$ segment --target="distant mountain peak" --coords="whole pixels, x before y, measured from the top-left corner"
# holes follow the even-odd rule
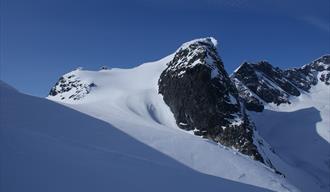
[[[245,62],[237,68],[231,77],[239,91],[240,98],[245,102],[245,104],[249,110],[258,111],[262,111],[262,103],[273,103],[279,105],[283,103],[290,103],[290,98],[298,96],[310,90],[312,86],[316,85],[320,81],[330,86],[330,55],[325,55],[299,68],[294,68],[283,70],[277,67],[273,67],[268,61],[262,61],[255,63],[251,63]]]
[[[312,62],[312,65],[324,65],[329,66],[330,64],[330,54],[326,54],[322,56]]]

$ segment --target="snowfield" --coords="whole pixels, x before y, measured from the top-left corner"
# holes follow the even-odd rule
[[[173,55],[170,55],[158,61],[143,64],[135,68],[129,69],[113,69],[97,71],[76,70],[63,76],[66,78],[73,75],[80,78],[84,83],[96,85],[89,94],[78,100],[68,99],[70,95],[60,94],[53,96],[47,98],[106,122],[110,124],[141,142],[189,167],[202,173],[256,186],[276,191],[298,191],[298,189],[292,185],[283,177],[276,173],[271,169],[247,156],[242,155],[234,150],[219,145],[191,134],[178,128],[172,113],[158,93],[158,80],[161,73],[166,67],[166,64],[172,59]]]
[[[293,104],[281,104],[280,106],[272,105],[266,105],[265,111],[261,113],[250,112],[250,116],[255,123],[260,135],[269,143],[283,162],[273,161],[274,166],[284,173],[291,182],[305,191],[322,191],[326,192],[330,190],[330,86],[326,85],[320,81],[316,86],[312,87],[309,93],[305,93],[298,97],[292,97],[290,100]]]
[[[7,192],[20,192],[24,191],[43,192],[52,192],[95,191],[99,192],[106,191],[139,191],[150,192],[159,191],[163,192],[176,191],[246,191],[254,192],[268,190],[199,173],[181,164],[169,157],[147,146],[115,128],[107,123],[78,112],[45,99],[30,96],[22,94],[0,81],[0,187],[0,191]]]

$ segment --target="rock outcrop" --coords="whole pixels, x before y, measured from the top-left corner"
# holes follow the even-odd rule
[[[229,77],[217,52],[216,47],[216,41],[212,38],[205,38],[196,40],[186,43],[179,48],[176,52],[173,60],[168,63],[166,68],[162,73],[159,80],[159,93],[162,94],[165,102],[170,108],[174,115],[178,126],[185,130],[192,130],[195,134],[233,148],[258,160],[264,161],[253,141],[253,126],[245,114],[239,101],[237,89]]]
[[[49,96],[56,97],[57,97],[62,100],[66,99],[71,100],[78,100],[82,99],[85,95],[89,94],[92,88],[97,87],[95,86],[97,85],[92,82],[87,82],[86,80],[82,80],[71,72],[59,78],[59,79],[56,84],[52,88],[49,93]]]

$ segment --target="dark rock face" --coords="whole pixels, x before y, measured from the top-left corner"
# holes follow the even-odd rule
[[[326,55],[300,68],[295,68],[286,70],[285,73],[286,78],[290,80],[294,85],[304,91],[308,92],[312,86],[317,84],[319,80],[327,85],[330,85],[330,55]],[[318,78],[318,74],[320,74],[319,79]]]
[[[97,86],[93,83],[89,83],[81,80],[75,75],[71,74],[67,74],[67,75],[62,76],[50,91],[48,96],[58,97],[62,100],[66,99],[75,100],[79,100],[85,96],[85,95],[90,93],[91,89]]]
[[[237,90],[238,90],[240,103],[243,104],[246,109],[250,111],[262,112],[264,108],[264,104],[260,98],[256,95],[247,87],[245,85],[235,78],[231,77],[232,80],[236,86]]]
[[[238,149],[241,153],[249,155],[258,160],[263,162],[263,159],[253,142],[253,126],[245,115],[238,100],[238,93],[225,70],[223,64],[218,55],[214,44],[212,38],[206,38],[184,44],[176,53],[172,61],[167,64],[168,66],[161,75],[159,81],[159,93],[162,94],[165,102],[170,108],[174,115],[178,126],[183,129],[188,130],[193,130],[195,135],[199,135],[224,145]]]
[[[235,72],[234,77],[240,81],[243,84],[260,98],[264,101],[268,103],[272,102],[276,104],[289,103],[289,96],[292,95],[299,96],[300,94],[299,90],[288,81],[284,76],[284,72],[278,68],[275,68],[267,62],[262,61],[256,64],[252,64],[246,63],[242,64],[240,68]]]
[[[249,63],[243,63],[234,73],[231,77],[232,80],[235,84],[238,90],[240,98],[248,110],[260,112],[263,108],[264,103],[274,103],[278,105],[285,103],[290,103],[290,97],[298,96],[304,91],[308,92],[312,86],[317,84],[319,80],[327,85],[330,85],[330,56],[326,55],[316,60],[311,63],[300,68],[295,68],[286,70],[282,70],[264,61],[255,64]]]

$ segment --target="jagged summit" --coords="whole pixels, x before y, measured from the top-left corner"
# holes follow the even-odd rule
[[[316,85],[319,81],[323,82],[327,85],[330,85],[330,55],[326,55],[319,58],[314,61],[299,68],[295,68],[284,70],[277,67],[273,67],[270,63],[263,61],[256,63],[244,63],[237,68],[231,77],[232,81],[236,84],[241,99],[246,105],[247,109],[260,112],[263,108],[264,103],[273,103],[279,105],[283,103],[287,103],[290,104],[290,98],[299,96],[305,92],[309,92],[312,86]]]
[[[217,44],[217,40],[211,37],[207,38],[196,39],[183,44],[183,45],[178,48],[172,61],[168,66],[167,70],[174,70],[178,72],[177,76],[182,76],[187,68],[192,68],[197,65],[205,65],[211,70],[211,74],[212,78],[217,77],[221,73],[226,73],[218,69],[223,68],[222,62],[218,56],[216,48]]]
[[[313,61],[309,64],[306,64],[309,65],[310,65],[316,68],[320,67],[320,70],[322,70],[322,69],[321,65],[322,66],[326,67],[327,65],[329,68],[330,64],[330,54],[326,54]],[[306,65],[303,66],[304,68]]]
[[[176,52],[173,59],[167,64],[167,68],[161,74],[159,80],[159,93],[162,94],[165,102],[170,108],[174,115],[178,126],[183,129],[193,131],[195,135],[200,135],[204,137],[236,149],[245,154],[252,156],[256,159],[263,161],[262,157],[253,143],[253,127],[244,113],[238,100],[238,93],[234,85],[230,79],[217,52],[216,46],[216,40],[212,38],[194,40],[184,44]]]
[[[218,45],[218,41],[213,37],[206,37],[204,38],[200,38],[189,41],[184,43],[179,47],[177,51],[181,50],[179,49],[184,49],[188,47],[192,44],[196,44],[197,43],[202,44],[200,43],[204,44],[208,44],[210,46],[217,47]]]
[[[319,81],[323,82],[327,85],[330,85],[330,55],[325,55],[310,63],[303,66],[299,68],[295,68],[289,69],[285,71],[285,76],[292,81],[293,84],[297,87],[307,92],[310,90],[311,86],[316,85]]]
[[[256,63],[245,63],[231,76],[243,84],[260,98],[264,101],[268,103],[273,102],[276,104],[289,103],[289,95],[299,96],[300,94],[299,90],[294,86],[285,78],[284,73],[280,68],[273,67],[270,63],[263,61]]]

